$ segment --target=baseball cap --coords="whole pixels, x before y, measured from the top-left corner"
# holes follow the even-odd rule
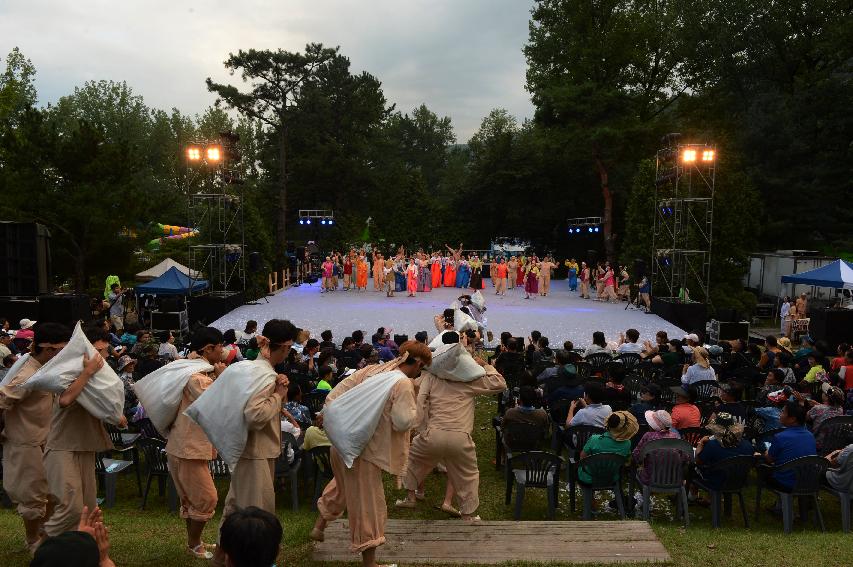
[[[695,342],[699,342],[699,338],[697,334],[693,333],[691,333],[684,336],[684,340],[689,340]]]
[[[25,318],[20,320],[19,325],[21,330],[28,329],[30,328],[38,322],[36,321]]]

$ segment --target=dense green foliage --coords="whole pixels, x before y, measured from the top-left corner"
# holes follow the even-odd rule
[[[224,67],[241,78],[236,84],[207,83],[220,102],[199,117],[150,108],[127,84],[92,80],[51,105],[39,107],[33,81],[36,70],[18,49],[11,51],[0,80],[0,219],[44,221],[54,233],[55,275],[81,288],[108,272],[126,277],[153,254],[129,255],[152,238],[151,223],[186,224],[186,196],[200,180],[188,175],[181,151],[184,144],[230,129],[240,133],[249,249],[261,251],[268,266],[282,261],[285,243],[319,239],[328,247],[360,242],[364,235],[384,246],[442,247],[446,241],[484,248],[494,236],[522,236],[541,248],[584,257],[590,249],[621,259],[651,256],[652,186],[647,163],[664,133],[681,131],[685,141],[717,143],[719,159],[712,289],[731,298],[741,293],[739,279],[750,250],[817,247],[833,254],[850,250],[853,224],[849,199],[853,177],[853,16],[846,0],[807,2],[757,0],[745,4],[715,0],[699,3],[676,0],[537,0],[532,5],[529,41],[523,48],[528,64],[526,85],[535,107],[534,119],[521,123],[504,109],[485,109],[481,127],[469,140],[457,140],[449,117],[437,116],[426,104],[400,111],[385,97],[379,77],[351,71],[349,59],[337,49],[309,43],[303,52],[245,50],[228,56]],[[605,239],[566,239],[567,217],[605,216]],[[324,232],[295,223],[299,208],[334,208],[339,226]],[[171,243],[165,251],[181,256],[182,246]]]

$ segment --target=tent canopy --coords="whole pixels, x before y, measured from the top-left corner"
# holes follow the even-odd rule
[[[199,275],[185,266],[170,258],[167,258],[154,266],[135,275],[137,281],[149,281],[159,277],[166,273],[170,268],[175,267],[180,272],[185,275],[197,278],[200,276]]]
[[[789,283],[834,288],[853,289],[853,264],[839,259],[833,263],[808,271],[797,274],[787,275],[781,278],[782,283]]]
[[[206,280],[192,280],[173,266],[161,276],[147,283],[138,285],[135,289],[137,294],[170,295],[187,295],[192,291],[194,292],[206,289],[209,285]]]

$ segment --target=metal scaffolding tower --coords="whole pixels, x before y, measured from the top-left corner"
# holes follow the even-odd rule
[[[188,208],[189,226],[198,229],[199,236],[190,240],[189,251],[189,269],[200,279],[207,279],[210,285],[208,289],[197,293],[209,293],[215,296],[226,296],[245,291],[246,287],[245,242],[243,204],[243,182],[237,165],[239,158],[236,145],[239,137],[231,132],[223,132],[217,141],[200,141],[188,146]]]
[[[657,298],[675,301],[688,301],[709,302],[710,263],[712,246],[716,151],[715,146],[704,144],[680,144],[680,134],[669,134],[663,138],[664,149],[657,151],[655,203],[656,207],[654,221],[652,271],[653,292]]]

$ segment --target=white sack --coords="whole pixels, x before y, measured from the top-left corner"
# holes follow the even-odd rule
[[[395,369],[374,375],[326,404],[323,410],[323,426],[331,442],[348,468],[352,468],[354,460],[361,454],[376,430],[385,405],[395,384],[406,376],[403,372]]]
[[[0,381],[0,387],[6,386],[8,384],[12,381],[26,362],[30,357],[29,352],[20,357],[7,371],[2,381]]]
[[[471,297],[471,303],[476,306],[478,310],[482,312],[485,307],[485,299],[480,290],[477,290]]]
[[[472,330],[476,331],[478,328],[477,322],[470,316],[459,309],[456,309],[454,313],[454,329],[461,333],[467,330]]]
[[[451,330],[443,330],[429,343],[428,347],[434,351],[445,344],[442,341],[442,337],[445,333],[452,332],[456,332]]]
[[[204,358],[196,359],[181,359],[170,363],[150,373],[135,383],[133,388],[148,417],[161,435],[166,438],[176,418],[182,399],[184,389],[193,374],[211,372],[214,368]]]
[[[461,343],[443,344],[432,353],[432,364],[426,369],[431,373],[440,378],[451,381],[460,382],[470,382],[485,376],[485,369],[479,365]]]
[[[183,412],[199,425],[232,472],[244,451],[249,429],[244,416],[245,406],[252,397],[275,382],[277,375],[267,361],[263,360],[236,362],[227,367],[203,394]]]
[[[35,390],[43,390],[61,395],[79,376],[83,370],[83,356],[85,352],[91,359],[97,352],[85,336],[78,321],[69,343],[55,356],[44,365],[20,387]],[[109,365],[105,363],[90,379],[75,400],[95,418],[115,425],[119,424],[123,416],[124,396],[124,384]]]

